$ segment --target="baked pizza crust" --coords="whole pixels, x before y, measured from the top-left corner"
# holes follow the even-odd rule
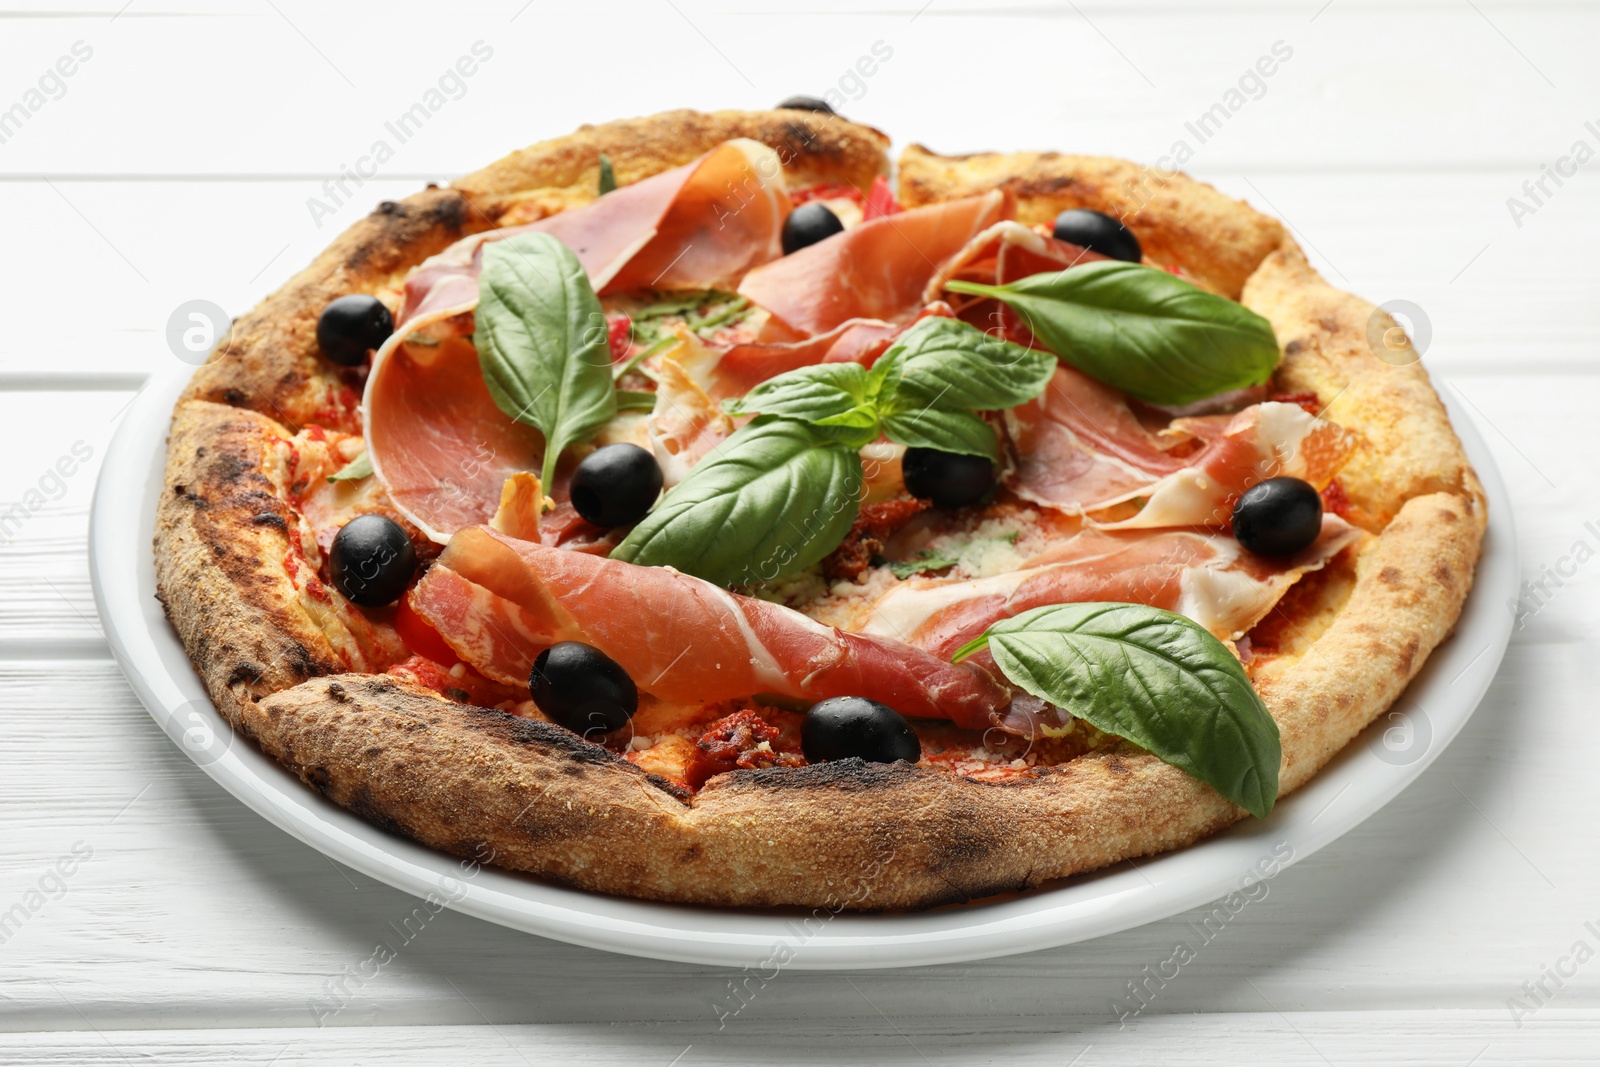
[[[297,546],[283,457],[290,431],[318,414],[339,377],[315,355],[314,320],[327,300],[346,292],[392,292],[408,268],[464,234],[583,203],[596,184],[595,159],[605,150],[625,182],[680,164],[730,136],[755,136],[778,149],[796,184],[843,180],[862,187],[886,169],[885,138],[875,130],[804,112],[673,113],[591,128],[520,152],[445,189],[431,189],[358,222],[309,268],[241,321],[230,343],[200,372],[175,413],[156,539],[159,587],[169,615],[227,720],[325,796],[385,828],[455,855],[494,855],[497,864],[602,893],[706,904],[908,909],[972,900],[1190,844],[1246,815],[1196,778],[1126,745],[1003,782],[983,783],[939,771],[850,760],[801,768],[733,771],[693,795],[553,725],[462,705],[390,677],[360,673],[364,615],[339,603],[324,604],[288,576],[282,562]],[[1486,522],[1485,498],[1419,362],[1374,356],[1366,340],[1375,308],[1324,283],[1277,222],[1183,175],[1162,178],[1154,194],[1127,183],[1153,180],[1133,163],[1049,153],[940,157],[913,145],[901,156],[901,201],[912,207],[1004,186],[1016,197],[1023,222],[1042,221],[1073,205],[1126,214],[1150,257],[1270,318],[1285,350],[1276,385],[1317,394],[1334,420],[1363,438],[1341,479],[1365,538],[1279,609],[1279,653],[1253,679],[1282,731],[1281,795],[1300,787],[1394,701],[1455,624],[1470,587]]]

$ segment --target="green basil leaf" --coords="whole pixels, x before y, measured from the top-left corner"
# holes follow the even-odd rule
[[[898,387],[879,403],[886,410],[928,406],[967,410],[996,410],[1014,407],[1037,397],[1046,389],[1057,362],[1050,353],[1031,349],[991,336],[961,320],[932,316],[914,325],[878,363],[896,353],[903,362]]]
[[[987,644],[999,669],[1018,687],[1083,719],[1104,732],[1120,736],[1215,787],[1224,797],[1261,818],[1275,805],[1282,754],[1278,728],[1236,658],[1208,631],[1185,616],[1138,604],[1084,603],[1041,607],[992,625],[986,634],[956,653],[957,661]]]
[[[723,409],[731,415],[763,414],[781,416],[820,425],[871,428],[877,425],[877,413],[870,396],[870,371],[854,363],[825,363],[800,368],[777,376],[757,385],[744,395],[724,402]]]
[[[556,461],[563,450],[600,427],[616,413],[606,318],[578,258],[554,237],[538,233],[526,233],[484,245],[474,337],[485,382],[497,405],[512,419],[538,428],[545,436],[545,452],[541,477],[544,486],[553,484]]]
[[[366,478],[373,474],[373,465],[368,453],[364,451],[334,474],[326,476],[329,483]]]
[[[599,156],[599,166],[598,195],[603,196],[617,188],[612,162],[608,155],[602,152]]]
[[[891,441],[911,447],[923,447],[949,452],[977,455],[998,463],[1000,457],[995,432],[985,420],[971,412],[930,407],[887,416],[882,423],[883,432]]]
[[[610,557],[641,565],[670,566],[721,585],[744,585],[797,572],[817,562],[839,545],[856,518],[863,486],[863,468],[856,449],[818,435],[802,422],[764,416],[737,431],[694,467],[628,535]]]
[[[618,411],[653,411],[657,403],[657,393],[652,391],[618,389],[616,395]]]
[[[1269,322],[1238,303],[1205,291],[1161,269],[1119,261],[1099,261],[1058,272],[1036,274],[999,287],[952,280],[947,287],[953,291],[997,298],[1017,313],[1039,341],[1065,361],[1091,377],[1139,399],[1156,404],[1183,405],[1223,392],[1266,382],[1279,361],[1279,347]]]
[[[888,569],[898,578],[904,579],[953,567],[959,562],[959,558],[933,551],[923,550],[918,553],[917,559],[910,561],[892,561],[887,564]]]

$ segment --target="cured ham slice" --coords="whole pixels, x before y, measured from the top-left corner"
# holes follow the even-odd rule
[[[439,632],[462,660],[492,680],[524,685],[537,652],[558,641],[579,639],[618,661],[642,691],[671,702],[700,703],[771,693],[807,701],[856,694],[883,702],[910,716],[947,718],[978,729],[992,725],[1011,699],[1007,690],[978,668],[959,665],[885,637],[842,632],[780,605],[732,593],[669,568],[644,567],[510,539],[482,526],[460,531],[410,595],[409,606]]]
[[[790,207],[777,154],[765,145],[745,138],[725,142],[691,163],[620,188],[588,204],[526,225],[470,236],[423,263],[407,277],[399,323],[448,308],[462,311],[475,305],[483,244],[527,232],[549,232],[577,255],[597,292],[618,292],[636,288],[712,288],[733,283],[749,268],[781,255],[781,229]]]
[[[693,380],[681,364],[669,352],[658,359],[656,372],[658,377],[655,405],[647,422],[647,433],[651,448],[661,469],[665,486],[669,488],[683,480],[693,466],[734,430],[733,422]],[[685,339],[686,344],[695,344],[692,336]]]
[[[1043,396],[1008,413],[1006,422],[1017,456],[1006,483],[1021,498],[1071,513],[1089,514],[1142,498],[1147,501],[1136,515],[1109,525],[1110,529],[1226,525],[1239,494],[1266,478],[1285,475],[1302,478],[1322,490],[1356,447],[1353,435],[1294,404],[1267,401],[1234,414],[1180,418],[1159,434],[1142,425],[1121,394],[1072,369],[1060,367]],[[1202,447],[1184,458],[1169,451],[1180,443],[1199,441]]]
[[[1321,419],[1296,404],[1265,401],[1228,418],[1217,416],[1175,420],[1172,432],[1190,433],[1208,443],[1188,464],[1135,495],[1148,498],[1137,514],[1127,519],[1102,525],[1108,530],[1202,525],[1220,527],[1230,524],[1232,508],[1245,490],[1271,477],[1286,476],[1301,478],[1322,491],[1354,451],[1356,438],[1335,424]],[[1219,422],[1225,422],[1219,434],[1215,431]]]
[[[852,320],[906,322],[925,306],[924,292],[944,262],[962,250],[975,235],[1010,213],[1011,205],[1004,193],[997,191],[872,219],[823,241],[750,271],[739,286],[739,293],[766,310],[792,335],[776,340],[796,340],[826,334]]]
[[[364,399],[367,446],[375,472],[401,512],[432,539],[443,544],[457,529],[491,521],[507,477],[541,466],[543,436],[503,414],[484,385],[471,337],[483,243],[523,232],[548,232],[574,250],[599,291],[653,286],[701,288],[733,283],[746,269],[781,253],[780,232],[789,207],[777,156],[755,140],[725,142],[695,162],[617,190],[581,208],[525,226],[475,235],[421,265],[407,280],[400,327],[375,356]]]
[[[1231,536],[1197,531],[1123,532],[1087,529],[1012,572],[973,580],[908,579],[881,596],[855,627],[861,633],[892,637],[946,658],[997,621],[1045,605],[1106,601],[1143,604],[1182,613],[1223,639],[1236,639],[1256,624],[1303,574],[1319,569],[1358,537],[1360,532],[1335,516],[1325,516],[1321,535],[1307,550],[1286,559],[1268,559],[1245,552]]]

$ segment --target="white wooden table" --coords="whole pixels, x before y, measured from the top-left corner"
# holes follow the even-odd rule
[[[0,933],[0,1062],[505,1063],[991,1062],[1056,1064],[1600,1062],[1600,790],[1595,625],[1600,622],[1600,471],[1593,454],[1600,395],[1600,161],[1525,192],[1579,142],[1600,151],[1600,10],[1577,2],[1509,5],[1479,0],[1242,0],[1209,14],[1170,2],[883,0],[871,14],[806,13],[792,0],[743,11],[703,0],[635,0],[602,15],[585,4],[482,0],[467,14],[435,3],[172,2],[7,1],[0,16],[0,110],[23,104],[0,144],[0,434],[0,512],[22,502],[23,518],[0,531],[0,913],[22,904],[26,919]],[[765,106],[795,91],[843,95],[845,113],[943,151],[1045,146],[1154,160],[1187,140],[1192,172],[1286,219],[1330,279],[1377,301],[1410,300],[1426,319],[1427,363],[1472,409],[1512,487],[1525,576],[1557,575],[1515,636],[1497,681],[1465,732],[1412,788],[1342,841],[1285,872],[1126,1028],[1110,1006],[1145,967],[1166,959],[1188,915],[1081,945],[977,964],[850,975],[786,972],[720,1031],[713,1006],[728,994],[730,972],[600,954],[441,913],[374,976],[349,979],[414,901],[332,862],[263,822],[195,769],[142,712],[109,656],[92,604],[83,547],[94,478],[118,418],[147,374],[177,365],[165,339],[168,314],[192,298],[242,312],[371,206],[581,123],[676,106]],[[479,40],[494,52],[387,161],[334,202],[324,189]],[[1203,144],[1187,129],[1280,40],[1293,52]],[[309,1004],[344,976],[349,1005],[319,1028]],[[849,73],[877,41],[893,52],[869,79]]]

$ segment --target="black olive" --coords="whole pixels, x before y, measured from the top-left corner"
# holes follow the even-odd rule
[[[835,110],[824,100],[817,97],[802,94],[788,97],[777,104],[777,109],[801,110],[833,114]]]
[[[1121,221],[1102,213],[1086,209],[1070,209],[1060,213],[1055,221],[1053,234],[1056,239],[1080,246],[1113,259],[1136,263],[1142,261],[1142,250],[1138,239]]]
[[[393,316],[387,307],[373,296],[361,294],[341,296],[331,302],[323,309],[317,324],[317,340],[324,356],[332,362],[346,366],[358,366],[366,360],[370,351],[381,346],[394,330]]]
[[[914,763],[922,757],[920,741],[903,716],[884,704],[861,697],[843,696],[822,700],[808,710],[802,723],[802,750],[808,762],[816,763],[855,757],[871,762],[889,763],[901,760]]]
[[[935,507],[951,509],[969,506],[981,502],[993,489],[996,483],[995,464],[985,457],[912,446],[905,453],[902,465],[904,484],[913,497],[930,500]]]
[[[1277,477],[1261,482],[1244,492],[1232,511],[1233,535],[1244,548],[1260,556],[1288,556],[1304,550],[1316,540],[1321,530],[1322,502],[1318,491],[1306,481],[1292,477]]]
[[[638,708],[637,686],[623,668],[600,650],[581,642],[564,641],[547,648],[537,656],[530,675],[529,686],[532,698],[541,711],[553,722],[585,737],[593,733],[606,733],[624,726]]]
[[[350,520],[336,534],[331,547],[329,561],[330,576],[336,589],[349,600],[364,607],[380,607],[398,599],[412,579],[416,566],[416,554],[410,539],[400,524],[382,515],[368,513]]]
[[[790,254],[817,243],[844,230],[843,224],[835,213],[824,204],[817,202],[808,202],[794,209],[785,221],[781,233],[781,243],[784,254]]]
[[[652,454],[639,446],[627,443],[616,443],[598,448],[579,463],[574,472],[570,486],[570,498],[574,508],[589,523],[605,528],[634,524],[641,520],[655,502],[663,487],[663,473]]]

